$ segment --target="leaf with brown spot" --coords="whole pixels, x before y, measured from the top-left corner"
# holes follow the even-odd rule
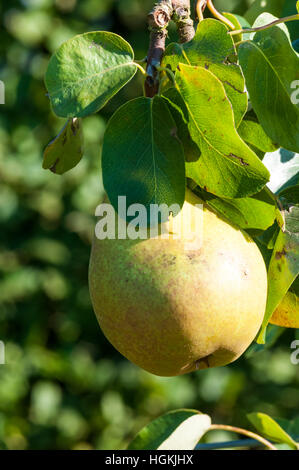
[[[83,156],[83,142],[82,119],[73,118],[68,120],[58,135],[45,149],[44,154],[43,169],[50,169],[53,173],[61,175],[74,168],[79,163]]]
[[[187,176],[197,183],[201,187],[207,186],[212,193],[220,197],[233,198],[240,198],[253,195],[261,191],[269,179],[269,172],[256,155],[239,136],[235,127],[232,108],[226,97],[224,86],[214,74],[202,67],[196,68],[188,65],[180,64],[181,71],[176,73],[176,87],[185,106],[182,111],[192,139],[201,151],[201,156],[197,154],[193,160],[186,163]],[[208,102],[209,96],[213,96],[213,106]]]
[[[266,330],[268,324],[273,314],[281,303],[295,280],[299,273],[299,205],[293,206],[284,211],[285,221],[285,230],[280,229],[271,258],[268,273],[268,297],[266,311],[261,331],[258,338],[258,343],[264,343]]]
[[[184,44],[170,44],[166,49],[162,63],[162,67],[168,67],[175,73],[179,63],[183,63],[189,65],[202,67],[211,72],[222,82],[226,92],[227,97],[233,109],[236,127],[238,127],[242,120],[247,109],[248,99],[245,89],[245,82],[240,67],[237,63],[237,57],[231,62],[226,59],[236,53],[233,40],[231,36],[227,34],[227,27],[222,23],[214,19],[204,19],[198,26],[196,34],[193,40]],[[170,82],[165,80],[162,86],[162,90],[170,86]]]

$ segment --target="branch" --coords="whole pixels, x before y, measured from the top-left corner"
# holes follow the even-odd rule
[[[148,19],[150,32],[150,43],[147,58],[147,67],[146,71],[148,76],[145,82],[145,93],[147,97],[153,97],[158,93],[159,85],[159,73],[157,69],[160,66],[163,54],[164,54],[167,34],[167,28],[171,19],[173,11],[171,0],[160,0],[159,2],[149,14]]]
[[[194,38],[195,32],[193,22],[191,15],[190,0],[172,0],[173,10],[173,14],[172,18],[177,25],[180,43],[184,43],[188,42]]]
[[[160,0],[149,14],[148,19],[150,32],[150,43],[147,58],[147,67],[146,71],[148,76],[145,82],[145,95],[148,97],[153,97],[159,92],[159,73],[158,68],[160,67],[163,55],[165,51],[168,25],[172,18],[176,23],[181,44],[182,43],[187,42],[193,39],[195,33],[193,25],[193,21],[190,16],[190,0]]]

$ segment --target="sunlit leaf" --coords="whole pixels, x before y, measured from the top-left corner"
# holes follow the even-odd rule
[[[251,413],[247,415],[249,420],[257,430],[260,433],[265,437],[270,440],[277,443],[283,443],[287,444],[294,450],[298,450],[298,446],[291,436],[285,432],[281,426],[273,419],[267,415],[263,413]]]
[[[239,58],[245,77],[252,105],[262,126],[273,142],[279,146],[295,152],[299,152],[299,107],[292,99],[293,92],[292,83],[299,79],[299,58],[291,44],[288,31],[285,25],[280,25],[255,34],[253,40],[242,43],[239,48]],[[276,18],[268,14],[264,14],[258,20],[256,25],[272,22]]]
[[[133,77],[137,69],[132,48],[126,41],[116,34],[108,32],[89,32],[75,37],[64,43],[60,47],[52,57],[49,64],[45,79],[46,85],[54,112],[61,117],[83,117],[98,111]]]
[[[212,72],[222,83],[228,98],[233,108],[236,126],[239,125],[247,109],[247,94],[245,90],[245,82],[240,68],[236,62],[235,49],[233,41],[231,36],[227,34],[227,27],[222,23],[214,19],[206,19],[199,24],[194,39],[186,44],[170,44],[167,48],[163,59],[162,66],[170,68],[174,73],[179,63],[195,66],[201,66]]]
[[[45,149],[44,154],[43,169],[49,169],[54,173],[61,175],[75,167],[80,161],[83,155],[83,144],[82,121],[83,120],[75,118],[73,119],[69,119],[59,134]]]
[[[136,203],[144,205],[148,209],[151,204],[183,205],[185,194],[185,176],[184,155],[182,147],[176,136],[176,126],[164,99],[157,96],[153,99],[147,98],[139,98],[127,103],[116,112],[108,124],[104,139],[102,161],[104,186],[111,202],[116,210],[118,206],[118,196],[127,196],[127,207]]]
[[[289,289],[299,273],[299,206],[291,206],[289,209],[284,211],[285,223],[285,229],[280,231],[275,244],[268,271],[268,297],[265,315],[261,331],[258,337],[258,343],[263,343],[265,340],[265,334],[266,328],[273,314],[283,300]]]
[[[249,120],[243,120],[238,129],[239,134],[245,142],[260,150],[265,153],[268,152],[273,152],[278,149],[278,146],[272,142],[272,141],[263,129],[261,125],[257,122]]]
[[[225,17],[231,21],[235,27],[236,30],[246,29],[251,27],[250,23],[243,17],[239,15],[230,13],[222,13]],[[243,40],[249,39],[249,33],[248,33],[243,34],[241,33],[237,35],[232,35],[232,37],[235,43],[239,43]]]
[[[259,193],[251,197],[247,197],[238,199],[221,199],[200,189],[196,191],[201,198],[205,200],[208,205],[227,219],[232,223],[243,229],[254,229],[265,230],[273,224],[276,217],[276,204],[270,192],[265,189]]]
[[[290,290],[286,295],[275,311],[270,319],[270,323],[279,326],[287,328],[299,328],[299,292],[298,294]]]
[[[196,67],[180,64],[180,70],[176,74],[176,86],[185,103],[188,114],[185,117],[192,140],[197,144],[201,151],[201,156],[196,155],[194,161],[186,162],[187,176],[192,179],[200,186],[207,191],[221,197],[236,198],[245,197],[259,192],[268,181],[269,173],[251,149],[242,140],[235,129],[232,110],[227,98],[223,85],[210,71],[200,67]]]
[[[202,414],[194,410],[177,410],[166,414],[156,419],[140,431],[128,447],[128,450],[193,450],[200,439],[207,432],[211,425],[211,419],[208,415]]]

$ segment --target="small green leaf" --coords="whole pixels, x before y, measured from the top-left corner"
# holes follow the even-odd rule
[[[296,2],[296,7],[298,14],[299,12],[299,0]]]
[[[82,121],[83,120],[75,118],[73,119],[69,119],[59,134],[45,149],[44,154],[43,169],[49,169],[54,173],[61,175],[74,168],[80,161],[83,155],[83,144]]]
[[[46,73],[45,82],[54,112],[61,117],[84,117],[101,109],[135,74],[137,69],[132,48],[126,41],[116,34],[107,32],[89,32],[75,37],[62,44],[51,59]]]
[[[248,100],[245,88],[245,82],[240,68],[236,61],[236,52],[233,41],[231,36],[227,34],[227,27],[222,23],[214,19],[204,19],[198,26],[196,34],[193,40],[184,44],[170,44],[167,48],[161,66],[170,68],[175,73],[180,62],[189,65],[204,67],[215,75],[222,83],[228,98],[233,108],[236,126],[238,127],[247,109]]]
[[[151,204],[183,205],[185,196],[185,170],[183,149],[176,135],[176,125],[168,109],[166,102],[163,98],[157,96],[153,99],[147,98],[139,98],[127,103],[116,112],[108,124],[104,139],[102,161],[104,187],[113,206],[117,211],[118,203],[118,196],[127,196],[127,207],[136,203],[144,205],[148,209]]]
[[[249,196],[258,192],[262,189],[269,179],[269,174],[267,170],[255,154],[242,140],[235,129],[232,108],[227,98],[223,85],[210,71],[200,67],[196,67],[180,64],[176,76],[176,87],[185,103],[188,114],[185,117],[192,140],[197,144],[201,151],[200,159],[196,154],[193,161],[186,162],[187,176],[192,179],[201,187],[207,191],[220,197],[237,198]]]
[[[266,438],[274,442],[279,443],[286,444],[290,446],[294,450],[298,450],[298,446],[297,444],[288,433],[283,430],[283,429],[277,422],[267,415],[263,413],[251,413],[246,416],[249,420],[257,430],[260,433]]]
[[[268,152],[273,152],[278,149],[278,145],[274,144],[267,134],[266,134],[261,125],[257,122],[249,120],[243,120],[238,129],[238,133],[245,142],[251,145],[255,148],[260,150],[265,153]]]
[[[258,337],[258,343],[264,343],[265,339],[265,334],[267,326],[273,314],[282,301],[294,281],[299,273],[299,206],[291,206],[289,209],[284,211],[285,221],[285,229],[280,231],[276,240],[268,271],[268,297],[265,315],[262,327]]]
[[[128,447],[128,450],[193,450],[203,435],[207,432],[211,425],[211,418],[207,415],[201,414],[197,411],[193,410],[177,410],[166,414],[156,419],[140,431]]]
[[[299,107],[292,99],[293,91],[292,85],[299,77],[299,58],[291,44],[288,31],[285,25],[280,25],[255,34],[253,40],[244,42],[239,48],[239,59],[245,76],[246,82],[253,108],[257,115],[260,123],[273,142],[279,146],[295,152],[299,152]],[[254,26],[271,22],[277,18],[265,13],[259,18]]]

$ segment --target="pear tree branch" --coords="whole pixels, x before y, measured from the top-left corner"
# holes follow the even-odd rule
[[[145,95],[148,97],[154,97],[159,91],[159,69],[165,49],[168,31],[167,30],[169,24],[172,19],[177,26],[179,37],[181,43],[187,42],[193,39],[195,33],[191,16],[190,0],[159,0],[148,16],[148,20],[150,33],[150,41],[147,59],[147,69],[146,67],[147,78],[145,82]]]

